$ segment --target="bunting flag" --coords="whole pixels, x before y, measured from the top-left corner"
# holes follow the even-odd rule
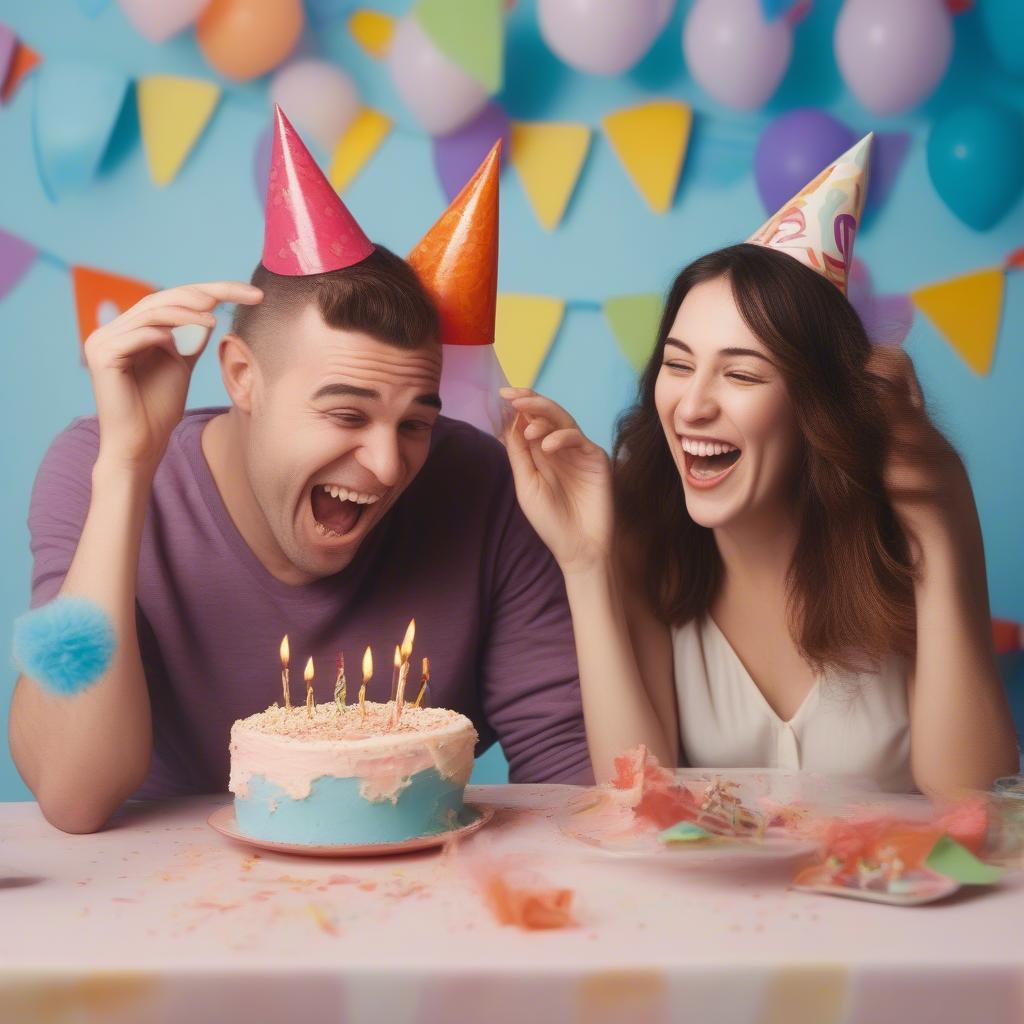
[[[153,74],[137,82],[137,101],[141,134],[150,175],[155,184],[162,187],[172,182],[209,121],[220,98],[221,90],[216,84],[202,80]]]
[[[92,181],[98,169],[121,110],[130,79],[120,73],[97,64],[51,59],[40,65],[34,92],[34,127],[36,156],[43,185],[51,199],[86,186]]]
[[[471,4],[463,0],[418,0],[413,10],[414,17],[439,50],[488,91],[492,95],[500,91],[503,83],[504,13],[502,0],[472,0]]]
[[[396,19],[391,16],[374,10],[358,10],[353,13],[348,22],[349,31],[360,47],[371,57],[378,60],[384,59],[390,48],[395,29]]]
[[[637,373],[641,372],[647,363],[655,343],[662,313],[663,299],[659,294],[652,293],[617,297],[606,300],[603,306],[603,311],[621,351]]]
[[[12,30],[6,24],[0,23],[0,88],[5,83],[16,51],[18,47],[18,41]]]
[[[329,169],[328,177],[333,187],[340,192],[344,191],[380,147],[392,128],[392,120],[381,112],[363,107],[349,125],[336,145]]]
[[[70,268],[75,301],[80,341],[83,345],[93,331],[117,317],[147,295],[157,290],[153,285],[97,269],[77,265]]]
[[[1024,650],[1024,624],[1006,620],[992,619],[992,631],[995,650],[997,654],[1007,654]]]
[[[682,102],[672,101],[655,101],[605,116],[601,123],[612,146],[630,178],[652,210],[657,213],[666,213],[672,205],[686,153],[692,124],[692,108]]]
[[[38,254],[38,250],[34,246],[18,237],[0,229],[0,300],[16,286],[32,264]]]
[[[566,306],[564,300],[550,297],[514,294],[499,294],[497,299],[495,348],[500,362],[509,383],[515,387],[533,387],[561,324]]]
[[[988,268],[914,290],[909,294],[914,306],[923,313],[969,367],[979,375],[987,374],[992,366],[1001,316],[1004,287],[1004,270],[1000,268]]]
[[[531,205],[540,223],[548,230],[553,230],[560,222],[577,183],[590,145],[591,133],[589,126],[581,124],[512,122],[510,159],[518,174]]]
[[[25,44],[18,42],[14,49],[13,55],[9,59],[8,65],[0,94],[0,102],[7,103],[14,94],[22,81],[34,68],[42,62],[41,56]]]

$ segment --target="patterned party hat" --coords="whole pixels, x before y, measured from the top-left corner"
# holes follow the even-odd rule
[[[860,223],[866,193],[870,150],[873,134],[869,133],[819,174],[765,223],[748,241],[786,253],[825,277],[845,294],[853,255],[855,237]]]
[[[478,169],[438,220],[409,254],[408,260],[438,304],[441,320],[441,341],[448,345],[490,345],[494,342],[497,287],[500,140],[492,148]]]
[[[280,107],[275,105],[275,126],[265,212],[265,233],[262,264],[273,273],[289,276],[305,276],[339,270],[359,263],[374,251],[374,247],[320,169]]]

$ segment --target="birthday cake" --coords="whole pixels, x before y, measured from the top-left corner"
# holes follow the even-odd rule
[[[444,708],[405,706],[396,720],[394,703],[366,702],[364,706],[329,703],[287,709],[277,706],[233,723],[230,742],[230,790],[234,795],[235,818],[240,831],[255,838],[302,845],[365,845],[396,842],[446,831],[464,824],[464,790],[472,771],[477,734],[469,718]]]

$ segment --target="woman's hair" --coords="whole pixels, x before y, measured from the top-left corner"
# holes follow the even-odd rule
[[[388,344],[410,349],[438,341],[439,319],[434,302],[410,265],[385,247],[377,245],[372,255],[350,267],[326,273],[301,276],[286,276],[273,273],[260,264],[252,274],[251,283],[263,290],[265,299],[257,305],[236,306],[232,328],[259,355],[272,355],[275,345],[286,343],[288,324],[308,305],[315,305],[328,327],[362,332]]]
[[[614,478],[619,535],[657,616],[676,627],[708,613],[724,572],[712,530],[696,524],[687,512],[683,489],[655,405],[655,389],[667,337],[686,294],[701,283],[727,277],[743,321],[768,350],[785,381],[804,446],[794,504],[800,528],[788,578],[790,623],[802,655],[815,667],[865,668],[891,653],[912,654],[915,641],[914,567],[908,543],[885,491],[883,473],[891,442],[884,411],[893,384],[868,363],[873,351],[857,313],[834,285],[790,256],[760,246],[740,244],[701,257],[680,272],[669,292],[653,352],[640,380],[638,400],[620,419],[614,451]]]

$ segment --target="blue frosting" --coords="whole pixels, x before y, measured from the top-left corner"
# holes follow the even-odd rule
[[[298,800],[260,774],[250,777],[247,797],[235,796],[235,814],[239,830],[248,835],[273,841],[307,845],[370,844],[400,841],[419,836],[439,833],[462,824],[464,786],[442,777],[434,767],[416,773],[394,803],[390,800],[368,801],[360,793],[360,779],[323,776],[313,782],[309,796]]]

